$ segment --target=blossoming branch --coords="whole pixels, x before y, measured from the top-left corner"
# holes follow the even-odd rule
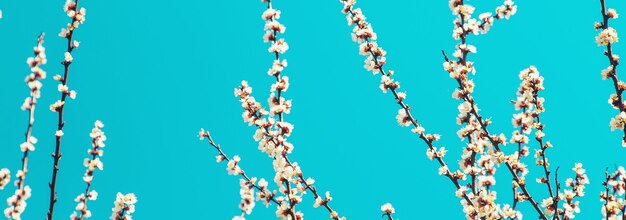
[[[282,95],[289,87],[289,78],[281,73],[287,65],[287,61],[279,56],[287,51],[289,47],[285,40],[277,35],[285,32],[285,26],[278,21],[282,12],[273,8],[271,0],[261,0],[267,4],[267,10],[262,14],[262,18],[265,22],[265,33],[263,37],[264,41],[271,43],[267,51],[274,54],[274,61],[267,74],[275,78],[275,82],[271,87],[268,102],[270,107],[269,111],[263,109],[260,103],[251,95],[252,89],[246,81],[242,81],[241,87],[235,88],[235,96],[239,98],[244,110],[243,120],[250,125],[254,125],[257,129],[254,135],[254,139],[259,142],[259,149],[264,152],[273,159],[273,163],[276,174],[274,181],[279,188],[278,192],[285,196],[275,197],[278,205],[276,215],[282,219],[303,219],[303,213],[296,210],[296,206],[302,201],[302,197],[307,191],[313,194],[315,201],[313,206],[317,208],[323,205],[330,214],[330,218],[338,220],[340,218],[337,212],[332,209],[329,203],[332,199],[328,191],[323,199],[319,194],[312,178],[305,178],[300,167],[297,162],[292,162],[287,155],[292,152],[294,147],[287,139],[291,134],[294,125],[285,121],[285,114],[290,114],[291,100],[286,100]],[[251,192],[246,192],[256,187],[253,180],[245,177],[241,181],[242,205]],[[238,156],[229,161],[229,174],[243,174],[231,171],[233,169],[237,171]],[[218,160],[227,158],[218,145],[212,144],[219,152]],[[212,142],[208,132],[200,131],[200,138],[207,137]],[[276,196],[262,192],[261,198],[267,204],[267,196]],[[243,219],[243,212],[241,216],[236,216],[235,219]],[[261,180],[262,186],[266,186],[266,182]],[[241,208],[244,212],[249,214],[246,209]],[[261,191],[267,190],[264,187]]]
[[[34,151],[37,140],[32,134],[32,132],[35,120],[35,109],[37,102],[41,95],[42,82],[38,81],[46,78],[46,72],[39,67],[47,62],[44,46],[43,48],[44,38],[43,32],[38,38],[38,44],[34,48],[34,57],[30,57],[26,60],[30,68],[31,72],[26,78],[25,81],[30,91],[30,96],[26,98],[22,105],[21,109],[28,112],[28,125],[25,134],[25,141],[20,146],[20,150],[24,153],[21,160],[22,164],[21,169],[17,171],[15,185],[17,188],[13,196],[9,197],[7,200],[9,207],[4,210],[4,213],[7,218],[16,220],[21,219],[21,215],[26,208],[26,201],[31,195],[31,188],[25,184],[26,180],[26,176],[28,172],[29,152]],[[3,179],[6,174],[6,182],[0,179],[0,188],[4,188],[9,179],[10,174],[7,169],[5,174],[0,173],[1,179]]]
[[[75,99],[76,93],[74,90],[70,90],[68,86],[69,68],[73,61],[72,52],[75,49],[79,47],[79,42],[73,39],[74,32],[85,20],[86,12],[86,8],[78,8],[79,0],[67,0],[64,6],[64,11],[66,12],[67,16],[71,18],[71,22],[67,24],[67,27],[62,29],[58,36],[67,39],[67,49],[64,55],[64,61],[61,63],[64,67],[64,72],[63,76],[55,75],[54,79],[60,82],[58,86],[58,91],[61,92],[61,99],[57,101],[50,106],[50,110],[58,113],[58,119],[57,130],[55,134],[56,140],[55,150],[52,155],[54,160],[51,181],[49,184],[50,190],[50,194],[49,207],[47,215],[47,220],[52,220],[53,218],[55,204],[57,200],[56,183],[57,185],[57,175],[59,168],[59,161],[62,155],[60,150],[62,137],[64,133],[63,130],[65,124],[64,117],[64,113],[65,103],[68,96],[72,99]]]
[[[605,191],[600,194],[601,201],[603,202],[603,207],[601,211],[605,219],[622,219],[626,218],[626,208],[625,204],[626,198],[625,194],[626,190],[626,170],[621,166],[614,172],[609,175],[608,168],[605,174],[606,180],[601,184],[605,187]]]
[[[271,87],[268,101],[270,108],[269,112],[263,109],[260,104],[251,95],[252,89],[244,80],[240,87],[235,89],[235,96],[239,97],[244,111],[244,121],[256,126],[257,130],[254,136],[255,140],[259,142],[259,149],[274,159],[274,168],[276,173],[275,182],[279,187],[279,191],[285,194],[289,203],[290,208],[284,204],[277,212],[278,217],[284,218],[287,214],[292,219],[302,219],[302,213],[294,210],[295,206],[302,201],[302,196],[307,190],[312,193],[315,199],[314,207],[324,206],[332,219],[339,219],[338,213],[331,208],[329,203],[332,199],[328,191],[323,199],[319,194],[312,178],[305,178],[298,163],[290,161],[288,154],[292,153],[294,146],[286,140],[293,130],[293,125],[284,120],[284,115],[290,113],[291,107],[291,100],[286,100],[282,95],[289,87],[289,78],[281,74],[287,65],[287,61],[280,58],[280,54],[285,53],[288,48],[286,41],[277,35],[285,32],[285,26],[278,22],[281,11],[272,8],[272,0],[261,0],[267,3],[268,7],[261,17],[266,21],[265,27],[266,31],[263,40],[272,44],[267,50],[275,55],[272,66],[268,71],[269,75],[274,77],[276,81]]]
[[[94,123],[94,127],[89,135],[92,139],[91,143],[91,147],[88,151],[89,157],[84,159],[84,165],[87,169],[83,177],[83,181],[85,181],[86,185],[85,192],[80,194],[75,200],[78,204],[75,208],[79,213],[74,212],[69,216],[73,220],[82,220],[91,217],[91,212],[92,211],[88,210],[87,203],[90,200],[96,200],[98,195],[97,191],[91,190],[91,186],[94,176],[94,172],[96,169],[103,170],[103,164],[100,158],[103,154],[103,150],[101,149],[105,147],[104,141],[106,140],[106,136],[101,129],[104,125],[101,121],[98,120]]]
[[[612,107],[619,110],[619,112],[615,117],[611,119],[610,124],[611,130],[619,129],[623,131],[622,146],[626,148],[626,131],[623,126],[626,122],[626,111],[622,94],[626,88],[626,83],[618,79],[617,67],[619,64],[619,55],[614,53],[612,45],[619,41],[618,35],[616,30],[609,26],[609,19],[617,19],[619,16],[615,9],[611,8],[607,8],[605,0],[601,0],[601,7],[602,21],[594,23],[594,28],[601,31],[595,39],[598,46],[606,46],[604,53],[609,62],[609,66],[605,69],[601,71],[602,79],[605,80],[610,78],[612,80],[615,92],[610,95],[608,102]]]
[[[476,193],[476,175],[481,171],[480,168],[470,166],[469,169],[464,169],[465,173],[459,171],[451,172],[448,167],[442,159],[446,152],[445,148],[436,149],[432,143],[435,140],[439,139],[438,135],[425,135],[423,126],[419,125],[410,113],[411,108],[404,103],[407,94],[403,92],[396,92],[400,85],[398,82],[390,78],[394,72],[390,71],[385,72],[382,66],[386,63],[385,54],[387,53],[374,42],[377,37],[370,24],[365,21],[365,16],[362,14],[361,9],[353,9],[354,0],[341,0],[344,4],[344,13],[348,14],[348,24],[358,24],[353,30],[352,38],[360,44],[360,54],[367,56],[365,68],[371,71],[375,74],[382,73],[381,80],[382,83],[380,87],[383,92],[391,90],[396,100],[401,107],[396,118],[401,125],[407,126],[414,125],[412,131],[420,135],[420,138],[426,142],[429,147],[427,151],[429,158],[438,160],[441,166],[438,173],[446,176],[454,183],[457,188],[457,195],[466,200],[462,201],[468,218],[476,217],[479,213],[488,213],[513,217],[518,214],[507,205],[501,212],[499,207],[494,204],[481,205],[481,207],[475,206],[476,200],[472,201],[476,194],[495,198],[495,194],[487,193]],[[459,30],[458,26],[464,24],[464,21],[456,22],[457,26],[455,32],[458,37],[464,36],[469,31],[479,31],[478,26],[481,26],[484,31],[488,30],[493,21],[493,17],[489,14],[479,16],[485,21],[482,25],[474,19],[472,23],[476,25],[475,27],[470,27],[466,25]],[[486,171],[486,176],[478,176],[479,182],[483,187],[488,187],[496,183],[492,176],[496,172],[490,157],[482,157],[479,162]],[[514,13],[516,8],[511,4],[497,7],[497,16],[507,17]],[[465,174],[469,174],[473,176],[472,186],[473,194],[467,194],[467,187],[459,185],[459,181],[466,179]],[[461,113],[458,121],[463,122],[469,122],[468,112]],[[455,1],[450,2],[451,9],[458,10],[457,6],[462,5]],[[472,13],[474,8],[470,6],[466,7],[461,6],[460,8]],[[470,164],[476,163],[474,153]],[[495,209],[497,210],[487,211],[483,209]],[[466,48],[468,52],[472,48]],[[470,134],[464,134],[464,136],[470,136]],[[465,164],[461,163],[462,169]]]
[[[375,74],[381,73],[381,83],[380,87],[384,94],[389,90],[393,94],[396,101],[401,108],[398,111],[397,119],[399,124],[403,126],[413,126],[412,131],[415,133],[428,145],[427,154],[430,159],[436,159],[440,165],[439,173],[446,176],[450,179],[457,189],[461,189],[461,185],[458,180],[466,178],[459,172],[451,172],[443,158],[447,151],[442,147],[438,149],[434,146],[434,141],[438,141],[441,135],[425,133],[425,128],[421,126],[411,113],[411,108],[405,103],[406,93],[397,91],[401,84],[391,78],[395,72],[391,70],[385,71],[383,66],[386,62],[386,51],[375,42],[377,36],[372,27],[367,21],[360,8],[354,8],[356,0],[341,0],[344,6],[342,12],[347,15],[348,25],[357,24],[352,31],[352,40],[359,43],[359,54],[367,57],[365,61],[365,68]],[[467,203],[474,204],[467,195],[463,194],[459,197],[464,198]]]

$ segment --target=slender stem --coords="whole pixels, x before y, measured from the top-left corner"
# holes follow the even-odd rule
[[[126,219],[124,217],[126,211],[126,207],[122,208],[118,214],[118,215],[116,220],[122,220]]]
[[[220,145],[215,143],[213,139],[207,131],[206,135],[209,144],[214,147],[215,150],[217,150],[218,154],[227,162],[231,160],[222,150],[221,146]],[[261,192],[264,192],[263,188],[259,186],[256,182],[254,184],[244,170],[242,169],[239,175],[243,178],[253,187]],[[270,201],[278,205],[281,205],[281,202],[275,199],[274,195],[270,195]]]
[[[513,192],[513,202],[512,209],[515,210],[518,202],[517,195],[517,187],[514,183],[512,188]],[[522,143],[518,143],[518,147],[517,145],[518,151],[517,149],[518,155],[517,161],[518,163],[521,161],[522,151]],[[519,130],[520,133],[522,133],[524,128],[520,127]],[[522,108],[522,112],[526,112],[526,107]],[[516,170],[516,172],[519,176],[519,170]]]
[[[558,178],[558,172],[560,167],[557,167],[556,171],[555,169],[555,179],[554,177],[555,185],[555,191],[557,194],[560,190],[560,184]],[[559,200],[557,198],[557,200],[553,202],[555,202],[554,208],[556,209],[554,210],[558,210],[558,204]],[[559,213],[557,212],[553,218],[554,219],[559,219]],[[564,218],[565,218],[565,212],[563,212],[561,217]]]
[[[473,172],[472,171],[471,178],[471,183],[472,193],[473,191],[474,195],[478,195],[478,194],[476,186],[477,174],[476,174]],[[471,157],[471,161],[472,166],[474,166],[476,162],[476,155],[477,155],[475,151],[473,151]],[[467,136],[468,140],[469,144],[473,143],[472,138],[471,136]],[[472,133],[474,132],[473,130]]]
[[[605,180],[604,184],[605,188],[605,202],[604,206],[605,210],[605,219],[608,220],[609,220],[609,216],[610,216],[608,208],[609,192],[609,188],[608,183],[610,179],[610,176],[608,172],[608,166],[605,171]],[[604,2],[603,0],[602,2]]]
[[[544,174],[546,181],[546,185],[550,196],[553,200],[553,206],[555,211],[558,210],[558,206],[559,198],[553,192],[551,184],[550,176],[550,172],[548,168],[548,163],[547,158],[545,152],[548,147],[543,143],[543,138],[535,138],[537,141],[541,150],[542,168],[543,168]],[[537,124],[539,124],[538,130],[543,132],[543,124],[541,123],[540,114],[538,111],[535,118]],[[533,101],[535,104],[535,106],[538,106],[539,100],[538,95],[538,91],[533,91]],[[553,219],[559,220],[559,213],[554,213]],[[559,185],[556,175],[555,177],[555,184]],[[558,193],[558,188],[555,192]],[[558,172],[558,167],[557,170]]]
[[[386,216],[388,220],[393,220],[393,218],[391,214],[390,213],[386,213],[382,215],[384,216],[382,217]]]

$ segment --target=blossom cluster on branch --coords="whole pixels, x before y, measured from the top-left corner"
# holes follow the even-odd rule
[[[600,198],[603,203],[603,208],[602,206],[601,212],[606,219],[614,220],[623,219],[626,215],[625,216],[626,206],[626,170],[621,165],[617,170],[612,173],[606,172],[605,176],[606,178],[604,182],[602,183],[606,190],[600,194]]]
[[[6,185],[10,182],[11,175],[10,174],[10,170],[6,168],[1,168],[0,171],[0,190],[3,190]]]
[[[624,90],[626,90],[626,84],[618,78],[617,68],[620,63],[620,59],[619,55],[615,53],[613,45],[619,41],[618,32],[608,24],[610,20],[620,18],[616,10],[612,8],[608,8],[605,0],[600,0],[602,21],[594,23],[594,29],[599,32],[595,39],[598,46],[605,46],[604,54],[607,58],[609,62],[609,66],[601,71],[601,75],[603,80],[611,79],[615,93],[610,94],[608,102],[611,106],[619,111],[610,121],[609,125],[612,131],[619,130],[623,130],[622,147],[626,147],[626,131],[624,127],[626,123],[626,110],[623,95]],[[605,179],[602,183],[606,190],[600,193],[600,197],[603,204],[601,211],[605,219],[610,220],[622,219],[626,218],[626,199],[625,195],[626,179],[626,172],[622,166],[619,166],[613,173],[609,173],[608,167],[605,175]]]
[[[618,78],[617,67],[619,64],[620,57],[613,51],[613,45],[619,41],[618,33],[613,27],[609,26],[609,19],[616,19],[620,16],[614,8],[607,8],[605,0],[601,0],[601,9],[602,21],[594,23],[594,28],[600,31],[595,40],[598,46],[605,46],[606,48],[604,54],[607,58],[609,62],[609,66],[601,71],[602,80],[611,79],[615,92],[610,95],[608,102],[611,106],[619,111],[619,113],[611,119],[609,125],[612,131],[617,129],[623,131],[622,146],[626,148],[626,131],[624,128],[626,121],[626,110],[622,94],[626,88],[626,84]]]
[[[82,220],[91,217],[91,212],[92,211],[88,210],[87,203],[90,200],[96,200],[98,195],[97,191],[91,190],[91,186],[94,176],[94,172],[96,169],[103,170],[103,162],[99,159],[103,154],[103,150],[101,149],[105,147],[104,141],[106,140],[106,136],[101,129],[104,125],[101,121],[98,120],[94,123],[94,127],[89,135],[92,139],[91,144],[91,148],[87,151],[90,156],[84,159],[84,165],[87,169],[83,177],[83,181],[85,181],[86,185],[85,192],[76,197],[75,200],[78,203],[75,208],[78,212],[73,212],[70,216],[71,219],[76,220]]]
[[[116,196],[116,199],[114,203],[114,208],[112,208],[112,214],[110,218],[110,220],[132,220],[132,215],[135,211],[135,205],[137,201],[137,198],[134,193],[123,194],[118,192]]]
[[[34,151],[37,140],[32,134],[35,120],[35,109],[37,104],[37,100],[41,97],[41,91],[42,83],[39,81],[46,78],[46,72],[40,66],[47,63],[44,44],[44,34],[42,33],[38,38],[38,44],[34,48],[34,57],[29,57],[27,60],[31,73],[26,77],[25,81],[30,90],[30,94],[25,100],[21,107],[22,110],[28,112],[28,125],[25,134],[25,141],[20,146],[20,150],[24,153],[21,160],[22,164],[21,169],[17,171],[15,184],[16,188],[15,193],[11,197],[7,198],[7,204],[10,206],[3,211],[7,218],[17,220],[21,219],[21,215],[25,210],[27,205],[26,200],[31,197],[31,187],[25,184],[26,176],[28,172],[29,152]],[[0,189],[9,181],[10,173],[7,169],[3,175],[0,170],[0,176],[6,176],[6,182],[0,179]]]
[[[396,213],[395,212],[395,208],[390,203],[386,203],[381,206],[381,210],[383,213],[383,217],[385,217],[386,216],[388,220],[393,220],[392,214]]]

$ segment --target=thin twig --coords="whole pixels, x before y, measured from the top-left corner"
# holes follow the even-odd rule
[[[231,159],[223,152],[221,147],[220,145],[215,143],[212,137],[209,132],[205,132],[205,138],[206,136],[208,142],[218,153],[226,162],[229,162]],[[244,170],[242,169],[238,176],[240,176],[246,180],[250,185],[261,192],[264,192],[263,188],[258,185],[257,183],[252,181],[250,177],[246,174]],[[276,204],[280,206],[282,203],[274,198],[274,195],[270,195],[269,200]]]

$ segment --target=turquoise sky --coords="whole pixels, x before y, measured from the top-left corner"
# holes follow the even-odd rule
[[[96,172],[93,187],[100,195],[97,201],[89,203],[95,219],[108,219],[117,192],[135,192],[139,200],[134,219],[228,219],[239,213],[239,179],[226,174],[225,165],[214,163],[215,151],[196,137],[200,127],[210,130],[227,154],[242,156],[241,166],[251,175],[272,179],[272,160],[259,151],[252,137],[254,130],[242,122],[240,104],[231,91],[244,79],[250,82],[258,99],[266,100],[272,80],[266,73],[273,59],[262,39],[264,22],[260,17],[266,6],[259,1],[160,1],[82,0],[81,5],[87,8],[87,21],[75,33],[82,46],[75,51],[69,87],[78,91],[77,99],[67,103],[65,133],[58,189],[60,198],[55,212],[58,219],[67,219],[75,206],[74,198],[84,190],[82,161],[90,144],[89,133],[95,119],[103,120],[108,138],[104,156],[104,171]],[[285,37],[291,48],[285,56],[290,63],[285,72],[290,78],[291,86],[285,96],[292,99],[294,107],[286,119],[296,126],[291,138],[296,148],[291,157],[302,166],[306,175],[316,178],[318,190],[333,192],[332,207],[350,219],[380,219],[379,206],[386,202],[394,204],[399,219],[462,219],[463,215],[451,183],[437,174],[437,165],[425,157],[425,145],[394,120],[397,108],[389,94],[381,94],[378,79],[362,68],[364,58],[358,55],[358,46],[353,42],[339,2],[335,0],[309,2],[276,0],[274,6],[282,11],[281,21],[288,28]],[[518,13],[511,20],[497,22],[487,35],[469,38],[479,51],[470,57],[477,65],[475,97],[483,115],[494,120],[491,130],[510,135],[513,130],[510,119],[514,109],[509,100],[515,98],[519,71],[534,63],[545,77],[546,112],[542,117],[547,137],[556,147],[548,152],[553,168],[561,166],[561,179],[574,175],[571,166],[578,161],[583,162],[591,180],[578,219],[600,218],[599,195],[604,168],[622,165],[626,150],[620,147],[620,132],[610,132],[609,119],[617,112],[606,103],[613,88],[609,81],[601,81],[600,70],[609,65],[600,48],[595,44],[593,22],[600,19],[599,1],[560,1],[518,1]],[[455,166],[463,145],[456,136],[457,101],[450,98],[456,84],[442,68],[441,48],[452,53],[455,42],[451,37],[452,20],[447,1],[385,1],[361,0],[357,5],[362,8],[379,36],[379,44],[388,51],[387,66],[395,71],[415,115],[429,131],[442,134],[443,140],[439,143],[449,149],[447,160]],[[19,107],[29,92],[23,81],[29,70],[25,62],[40,32],[47,32],[46,45],[49,63],[43,67],[51,76],[62,71],[63,39],[55,35],[69,21],[61,9],[65,1],[22,0],[0,2],[3,17],[0,21],[0,73],[3,79],[0,88],[0,165],[17,171],[27,116]],[[45,81],[34,133],[41,140],[33,154],[27,183],[34,189],[23,219],[43,219],[47,208],[56,116],[46,108],[60,96],[50,76]],[[497,188],[500,202],[511,203],[510,175],[500,168]],[[307,219],[327,219],[327,211],[312,209],[312,199],[309,195],[300,206]],[[275,207],[265,208],[259,203],[249,219],[273,219]],[[501,1],[468,1],[477,7],[477,12],[492,11]],[[546,196],[543,186],[531,184],[530,190],[538,197]],[[626,21],[619,19],[612,24],[618,31],[626,29]],[[12,186],[0,193],[1,203],[14,192]],[[527,219],[535,219],[528,203],[522,203]],[[533,165],[528,180],[542,174]],[[620,42],[615,48],[618,55],[626,49]],[[621,13],[617,1],[608,1]]]

